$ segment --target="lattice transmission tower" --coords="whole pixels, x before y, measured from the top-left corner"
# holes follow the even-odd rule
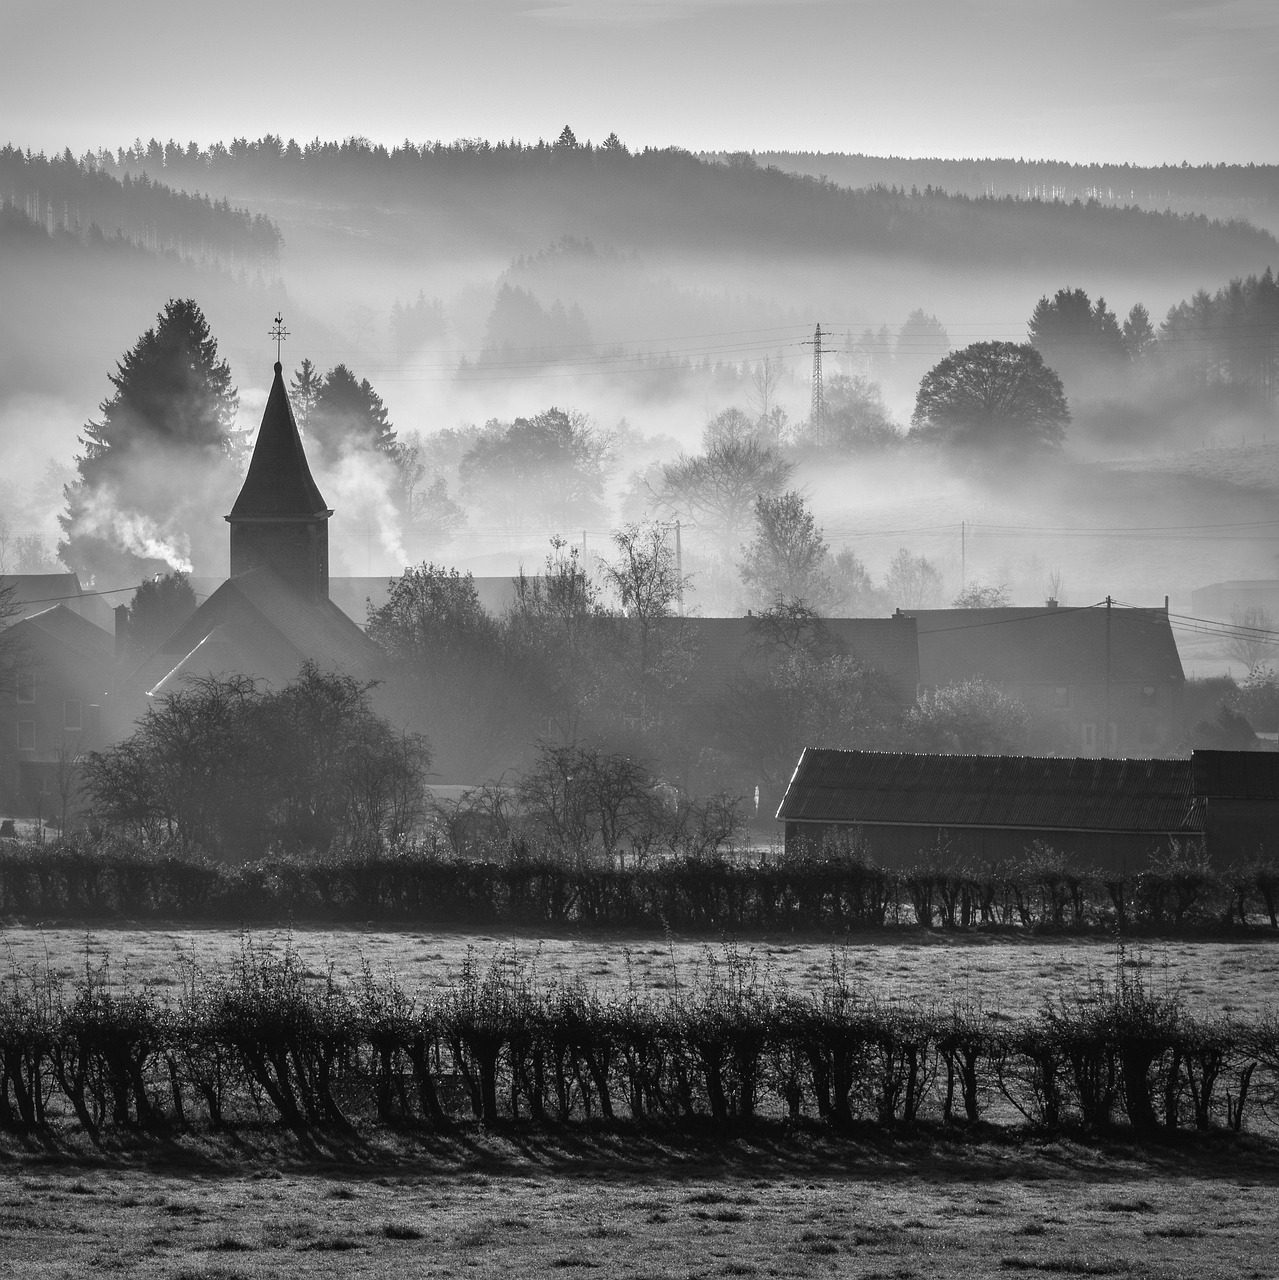
[[[836,354],[836,349],[824,347],[821,327],[819,322],[815,330],[814,338],[800,344],[813,347],[813,364],[810,421],[814,428],[819,428],[824,421],[825,411],[822,360],[823,354]]]

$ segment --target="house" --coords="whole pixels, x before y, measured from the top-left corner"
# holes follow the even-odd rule
[[[109,730],[104,713],[113,687],[115,646],[112,634],[81,616],[63,602],[26,617],[8,627],[3,635],[16,660],[12,685],[0,694],[0,803],[7,814],[47,818],[60,817],[63,802],[75,788],[79,757],[107,743]]]
[[[1066,607],[1052,603],[1040,608],[904,610],[918,625],[920,683],[926,690],[979,676],[1024,703],[1030,718],[1029,750],[1035,754],[1090,757],[1172,755],[1184,749],[1183,697],[1185,677],[1166,608]]]
[[[275,363],[273,382],[245,480],[229,515],[231,576],[207,596],[190,617],[121,682],[122,719],[133,719],[145,709],[146,699],[174,691],[189,677],[234,673],[251,675],[270,687],[289,683],[307,660],[367,680],[378,676],[382,654],[357,623],[329,599],[328,521],[332,514],[312,477],[284,384],[281,363]]]
[[[777,813],[788,851],[821,844],[829,834],[859,832],[875,861],[888,866],[906,866],[934,852],[956,860],[999,861],[1018,857],[1035,841],[1041,841],[1085,864],[1113,871],[1130,871],[1173,842],[1199,841],[1204,836],[1205,800],[1195,790],[1193,765],[1190,760],[936,755],[842,751],[809,748],[803,752]]]
[[[74,571],[43,574],[16,574],[0,576],[0,592],[7,592],[5,603],[8,618],[17,621],[45,611],[55,605],[60,604],[103,629],[111,630],[112,625],[111,606],[103,595],[86,591]],[[118,598],[118,593],[112,593],[112,599]]]

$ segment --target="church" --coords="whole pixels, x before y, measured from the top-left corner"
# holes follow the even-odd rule
[[[141,709],[139,694],[154,698],[176,690],[189,678],[234,672],[248,675],[273,688],[289,683],[307,660],[365,681],[378,678],[382,653],[358,625],[329,598],[328,520],[333,516],[313,479],[285,386],[282,365],[278,362],[246,478],[227,518],[230,528],[230,577],[127,679],[121,710],[131,720]]]

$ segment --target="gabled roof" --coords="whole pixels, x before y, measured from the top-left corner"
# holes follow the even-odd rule
[[[39,644],[43,637],[51,638],[82,658],[109,663],[114,659],[115,638],[105,630],[86,620],[66,605],[58,604],[39,613],[33,614],[12,625],[16,635],[27,635],[33,643]]]
[[[159,648],[156,655],[141,668],[145,678],[167,676],[190,658],[193,672],[208,657],[237,656],[244,672],[274,681],[291,679],[307,658],[323,668],[343,670],[358,678],[371,678],[379,667],[382,652],[351,619],[329,600],[308,601],[271,568],[259,568],[226,580]],[[215,641],[214,648],[197,658],[192,655],[206,640]]]
[[[238,519],[327,516],[331,514],[311,474],[285,387],[280,362],[275,363],[273,381],[246,478],[228,519]]]
[[[0,587],[12,588],[11,601],[18,605],[58,603],[81,596],[82,588],[76,572],[60,572],[44,574],[13,574],[0,576]]]
[[[979,676],[997,684],[1033,684],[1060,685],[1105,683],[1108,627],[1110,679],[1117,682],[1184,681],[1184,672],[1167,614],[1162,608],[1046,607],[1038,608],[918,610],[902,611],[917,621],[920,676],[925,685],[942,685]]]
[[[1191,761],[1160,759],[1071,759],[1010,756],[950,756],[883,753],[806,748],[776,815],[781,821],[924,826],[946,828],[992,828],[1196,834],[1203,830],[1203,802],[1194,795]]]
[[[188,678],[234,674],[246,675],[273,685],[285,685],[296,673],[298,664],[292,661],[283,646],[270,643],[269,635],[264,638],[259,629],[229,623],[218,626],[147,691],[148,696],[158,696],[177,690]]]
[[[920,678],[915,619],[904,617],[870,619],[822,618],[818,624],[832,650],[852,656],[883,672],[899,701],[913,703]],[[696,653],[689,683],[692,690],[708,693],[721,689],[761,660],[763,639],[757,618],[687,618],[683,622],[693,636]]]

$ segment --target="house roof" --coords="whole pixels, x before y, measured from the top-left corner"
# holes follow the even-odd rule
[[[310,518],[331,515],[310,471],[284,383],[281,363],[275,362],[273,381],[245,480],[228,519]]]
[[[0,588],[12,588],[11,603],[24,608],[24,616],[40,611],[48,605],[79,597],[83,591],[77,575],[74,571],[48,574],[14,574],[0,576]],[[26,609],[28,605],[41,606],[34,610]]]
[[[259,568],[227,580],[168,638],[134,676],[158,690],[180,668],[194,674],[209,674],[208,662],[236,659],[238,670],[275,682],[290,680],[307,658],[327,669],[341,669],[358,678],[370,678],[380,666],[381,651],[345,613],[329,600],[308,601],[271,568]],[[208,641],[211,647],[196,653]]]
[[[950,756],[883,753],[807,748],[803,753],[776,815],[780,821],[923,826],[946,828],[1003,828],[1072,831],[1196,834],[1203,829],[1203,802],[1194,795],[1191,761],[1159,759],[1074,759],[1013,756]]]
[[[109,663],[113,660],[115,646],[114,637],[108,632],[82,617],[72,609],[62,603],[25,618],[14,626],[38,645],[44,637],[52,638],[80,657]]]
[[[819,624],[833,650],[852,656],[882,671],[900,702],[914,702],[919,678],[915,619],[903,616],[873,619],[823,618]],[[739,618],[690,618],[683,620],[695,641],[696,655],[689,682],[693,689],[717,690],[748,669],[759,657],[763,640],[756,617]]]
[[[979,676],[1002,685],[1036,684],[1059,685],[1105,683],[1109,651],[1110,679],[1115,682],[1184,681],[1184,672],[1167,614],[1162,608],[1048,607],[1037,608],[954,609],[902,611],[917,621],[920,677],[925,685],[942,685]]]

